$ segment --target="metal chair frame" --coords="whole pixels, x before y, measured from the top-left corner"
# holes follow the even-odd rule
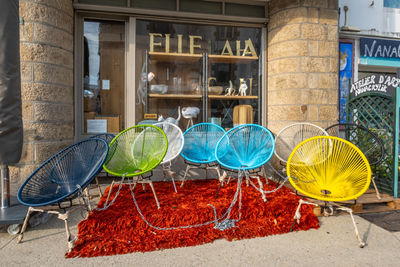
[[[30,214],[35,211],[40,212],[45,212],[57,215],[59,219],[64,221],[68,246],[68,251],[71,251],[74,245],[75,239],[71,234],[68,225],[68,217],[71,210],[66,211],[66,209],[72,207],[72,199],[76,198],[83,194],[83,191],[100,171],[108,153],[108,146],[105,140],[97,138],[89,138],[69,146],[55,154],[39,166],[26,180],[21,186],[18,192],[18,200],[23,204],[30,207],[29,208],[17,240],[17,244],[21,242],[29,220]],[[58,164],[62,162],[63,159],[67,159],[68,155],[74,152],[74,148],[87,142],[100,142],[104,144],[105,152],[104,150],[103,156],[87,178],[85,182],[81,184],[77,184],[75,189],[67,194],[57,198],[43,202],[31,203],[25,201],[24,188],[36,174],[49,164],[53,163],[52,170],[49,174],[51,177],[53,170],[61,169]],[[71,205],[62,207],[61,203],[65,202],[69,202]],[[61,213],[54,205],[57,204],[59,208],[63,210]],[[52,182],[58,184],[55,180]],[[55,193],[57,195],[58,187]],[[61,186],[59,183],[58,186]]]
[[[238,179],[242,179],[241,175],[245,175],[247,184],[252,183],[250,180],[250,173],[256,173],[263,172],[267,183],[268,183],[264,166],[271,158],[274,152],[275,148],[274,138],[272,133],[268,129],[256,124],[242,124],[244,125],[239,125],[226,132],[223,137],[221,137],[216,146],[215,151],[215,156],[218,162],[221,166],[221,168],[229,170],[232,172],[238,172]],[[235,157],[241,162],[245,162],[247,153],[244,153],[244,150],[236,151],[236,147],[233,147],[231,137],[235,135],[239,136],[239,139],[246,139],[240,144],[247,148],[250,145],[245,143],[247,141],[253,141],[254,137],[252,138],[250,134],[246,135],[247,134],[240,135],[240,133],[245,132],[250,133],[254,128],[262,131],[268,135],[271,142],[272,147],[269,154],[261,161],[254,165],[248,166],[233,166],[229,159],[223,158],[230,152],[234,152]],[[263,186],[259,175],[256,176],[258,182],[259,190],[262,195],[262,199],[266,201],[265,193],[263,190]],[[223,186],[223,180],[221,180],[216,196],[218,196],[219,191],[221,186]],[[231,177],[229,177],[228,182],[229,182]],[[224,151],[220,152],[222,148]],[[244,138],[245,135],[248,138]],[[261,140],[265,142],[265,139]],[[251,146],[250,150],[253,148]],[[258,146],[261,144],[257,144]],[[242,154],[239,152],[243,152]]]
[[[174,178],[175,174],[176,173],[171,170],[171,165],[172,161],[176,159],[180,154],[183,148],[184,144],[184,139],[183,134],[180,128],[174,124],[167,122],[158,122],[160,123],[155,123],[154,125],[164,130],[164,126],[172,127],[178,133],[179,137],[182,141],[181,142],[176,150],[175,154],[171,155],[169,155],[171,150],[172,149],[174,144],[171,142],[170,137],[165,131],[168,141],[168,149],[166,155],[160,165],[162,166],[164,177],[166,172],[170,177],[173,183],[174,189],[176,193],[177,191],[176,186]],[[168,154],[169,158],[166,158]]]
[[[306,196],[317,200],[324,201],[324,205],[330,208],[331,212],[325,215],[333,215],[333,206],[340,210],[348,212],[352,220],[356,236],[359,242],[359,247],[364,247],[365,243],[361,239],[352,212],[350,208],[340,206],[337,202],[352,200],[356,199],[368,189],[371,179],[371,169],[367,159],[360,149],[350,142],[341,138],[330,136],[317,136],[305,140],[296,146],[289,157],[287,165],[287,172],[290,182],[297,191]],[[301,204],[309,204],[319,207],[316,203],[300,199],[293,220],[292,229],[296,219],[299,224]],[[357,173],[357,179],[354,178]],[[306,156],[305,160],[302,159]]]
[[[206,178],[208,178],[208,170],[215,170],[217,173],[219,181],[223,180],[226,174],[221,175],[220,169],[218,164],[214,156],[211,160],[200,161],[202,160],[195,159],[190,157],[190,155],[185,155],[185,154],[182,150],[181,155],[184,159],[184,160],[187,165],[183,178],[182,178],[180,187],[183,187],[185,180],[187,175],[190,170],[195,168],[200,169],[205,169],[206,171]],[[183,133],[184,139],[187,134],[196,127],[209,126],[216,127],[214,128],[220,130],[222,134],[219,138],[220,138],[226,133],[224,129],[220,126],[216,124],[212,123],[201,123],[194,125],[189,128]],[[183,141],[185,142],[184,146],[189,145],[187,141]],[[215,145],[215,147],[218,141],[219,140],[216,140]]]
[[[137,177],[133,182],[135,188],[137,183],[141,183],[143,184],[148,183],[152,190],[158,209],[160,209],[160,204],[157,197],[151,178],[152,170],[159,165],[162,161],[164,157],[167,152],[168,146],[168,142],[167,137],[162,129],[156,126],[143,124],[134,126],[127,129],[118,134],[109,145],[110,149],[109,157],[106,160],[103,166],[105,171],[115,176],[123,177],[120,183],[121,185],[124,181],[124,177]],[[130,131],[136,131],[141,128],[144,130],[139,131],[135,139],[131,142],[135,143],[142,134],[146,134],[146,130],[151,129],[162,136],[165,146],[162,150],[159,158],[156,159],[157,162],[153,162],[151,166],[147,166],[147,168],[142,170],[138,170],[132,173],[130,173],[128,169],[129,166],[123,166],[128,168],[122,171],[127,171],[127,173],[118,173],[122,170],[117,170],[112,169],[112,164],[110,167],[109,165],[112,161],[115,153],[119,153],[118,150],[118,143],[121,142],[119,139]],[[131,149],[131,151],[120,152],[129,155],[130,153],[130,161],[138,161],[133,158],[134,156],[134,144],[127,149]],[[108,200],[112,192],[114,182],[113,180],[108,193],[107,200],[104,206],[108,206]],[[143,176],[148,173],[151,174],[148,176]],[[144,149],[143,146],[142,144],[142,149]],[[143,154],[143,151],[140,152]]]

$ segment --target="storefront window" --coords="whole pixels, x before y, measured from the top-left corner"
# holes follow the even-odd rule
[[[261,123],[260,105],[261,101],[261,66],[260,62],[261,28],[201,25],[160,22],[137,20],[136,25],[136,123],[145,120],[165,120],[177,123],[184,130],[193,123],[210,121],[219,124],[224,128],[229,128],[242,123]]]
[[[94,134],[108,132],[113,133],[117,133],[121,131],[124,124],[124,91],[125,51],[125,23],[119,22],[84,20],[84,44],[83,91],[84,114],[83,115],[84,133]]]

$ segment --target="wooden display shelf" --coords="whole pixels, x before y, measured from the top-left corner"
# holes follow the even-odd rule
[[[201,54],[176,53],[154,52],[149,52],[150,59],[159,60],[157,61],[174,62],[176,61],[181,62],[196,62],[203,57],[202,56]]]
[[[201,99],[203,95],[185,94],[158,94],[150,93],[149,96],[151,98],[161,98],[180,99]],[[208,98],[211,99],[230,100],[235,100],[254,99],[258,99],[258,96],[235,96],[215,95],[208,95]]]
[[[233,56],[215,55],[208,55],[210,62],[215,63],[246,63],[259,60],[257,56]]]
[[[217,95],[208,95],[208,98],[211,99],[229,100],[236,100],[253,99],[258,99],[258,96],[233,96]]]
[[[202,95],[198,95],[182,94],[155,94],[151,93],[150,95],[149,93],[149,97],[153,98],[176,99],[201,99],[202,97]]]

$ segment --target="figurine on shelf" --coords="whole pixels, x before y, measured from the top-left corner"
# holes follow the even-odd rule
[[[188,122],[186,129],[194,125],[193,120],[194,118],[198,118],[197,117],[200,112],[200,109],[197,107],[186,107],[182,108],[182,116],[189,121]]]
[[[238,95],[242,96],[246,96],[247,95],[246,93],[246,89],[247,91],[248,87],[244,79],[242,78],[240,78],[240,86],[238,90]]]
[[[145,105],[146,93],[147,93],[145,90],[145,85],[146,81],[151,82],[155,76],[154,73],[150,72],[147,74],[145,70],[145,64],[143,64],[140,76],[138,90],[137,88],[138,102],[136,102],[137,105],[141,104]]]
[[[171,123],[176,125],[179,126],[179,122],[181,118],[180,106],[178,106],[178,117],[176,119],[172,117],[167,117],[169,118],[164,119],[162,115],[159,116],[158,119],[159,122],[163,122],[163,121]]]
[[[229,87],[225,89],[225,96],[234,96],[236,91],[235,90],[233,87],[232,81],[230,79],[229,83]]]

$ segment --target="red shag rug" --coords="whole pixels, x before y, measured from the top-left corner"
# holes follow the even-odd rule
[[[223,231],[213,228],[215,224],[195,228],[172,230],[156,230],[148,226],[141,218],[136,208],[128,185],[124,185],[114,204],[104,211],[93,211],[86,220],[81,221],[78,226],[78,238],[72,252],[68,253],[65,257],[89,257],[151,251],[172,248],[198,245],[224,238],[230,241],[285,233],[289,232],[299,198],[290,189],[283,187],[274,193],[266,194],[267,202],[263,202],[260,193],[243,181],[242,188],[242,197],[241,220],[236,223],[236,227]],[[134,191],[137,202],[145,217],[152,225],[160,227],[172,227],[198,224],[214,219],[213,209],[207,204],[215,205],[218,217],[225,213],[235,194],[237,186],[237,180],[233,180],[221,188],[218,199],[214,198],[218,187],[218,180],[194,180],[185,182],[184,186],[175,193],[171,182],[153,182],[161,207],[158,211],[150,186],[146,185],[146,191],[143,191],[142,186],[138,185]],[[300,224],[295,223],[293,231],[319,228],[319,221],[313,213],[313,207],[309,205],[302,205]],[[232,210],[231,219],[238,219],[238,201]],[[277,185],[271,181],[268,185],[264,185],[264,190],[273,190]],[[102,197],[97,207],[103,207],[106,197]],[[119,187],[114,186],[111,200]]]

